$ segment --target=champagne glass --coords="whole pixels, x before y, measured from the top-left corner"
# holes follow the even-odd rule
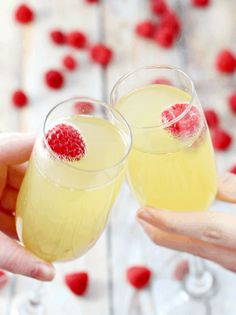
[[[118,109],[128,121],[133,135],[133,146],[128,161],[128,180],[130,186],[141,206],[147,205],[161,209],[177,211],[206,211],[214,200],[217,189],[217,180],[213,150],[209,133],[201,106],[192,81],[182,70],[169,66],[146,66],[138,69],[123,76],[115,85],[111,93],[111,104]],[[189,298],[188,302],[196,298],[203,299],[214,293],[217,287],[214,275],[205,265],[202,259],[194,257],[191,261],[190,273],[183,285],[183,289]],[[187,303],[182,293],[178,298],[178,309],[169,303],[170,297],[168,301],[168,311],[159,314],[182,314]],[[194,306],[191,314],[196,314]]]
[[[116,110],[99,101],[87,98],[73,98],[57,105],[49,112],[44,123],[43,132],[37,138],[25,177],[17,200],[16,219],[17,230],[19,238],[27,249],[35,255],[48,262],[54,262],[70,260],[82,256],[97,240],[105,227],[109,213],[120,187],[123,177],[127,158],[131,145],[131,133],[128,125],[120,113]],[[45,314],[45,309],[42,302],[42,291],[40,287],[32,294],[18,299],[15,305],[14,314],[25,315],[38,315]],[[80,150],[75,152],[81,143]]]

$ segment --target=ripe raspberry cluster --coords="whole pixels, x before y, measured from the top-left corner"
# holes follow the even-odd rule
[[[218,72],[226,74],[231,75],[236,71],[236,56],[233,51],[232,51],[229,49],[222,49],[218,54],[216,57],[215,65]]]
[[[135,30],[136,34],[140,37],[153,40],[156,44],[163,48],[171,48],[175,43],[179,37],[181,32],[181,22],[177,14],[174,10],[170,8],[165,0],[150,0],[150,9],[154,17],[153,19],[148,19],[140,22],[136,25]]]

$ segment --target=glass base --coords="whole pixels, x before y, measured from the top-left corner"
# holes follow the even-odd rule
[[[46,309],[45,309],[44,305],[40,304],[37,304],[30,302],[30,298],[29,294],[24,294],[26,295],[21,295],[15,298],[13,302],[10,315],[47,315]]]

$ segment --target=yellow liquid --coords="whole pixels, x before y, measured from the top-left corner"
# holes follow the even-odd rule
[[[42,144],[42,139],[38,139],[33,152],[28,169],[21,188],[17,202],[16,221],[18,234],[25,247],[34,254],[49,262],[71,259],[82,255],[96,241],[103,230],[107,220],[109,212],[119,189],[124,174],[124,163],[119,163],[126,153],[127,149],[127,144],[124,137],[115,126],[105,120],[80,116],[75,118],[69,118],[65,121],[78,126],[86,141],[87,153],[85,157],[77,162],[62,162],[52,157]],[[95,170],[89,172],[83,170]]]
[[[121,98],[116,105],[116,106],[125,117],[130,124],[133,134],[133,146],[128,161],[128,178],[130,185],[141,205],[147,205],[163,209],[179,211],[201,211],[206,210],[212,202],[215,196],[217,187],[217,183],[213,150],[210,139],[209,133],[203,120],[202,126],[197,134],[184,139],[174,137],[167,129],[155,127],[161,124],[161,113],[168,107],[177,103],[188,103],[190,100],[190,95],[181,90],[171,86],[157,84],[144,87],[133,92]],[[145,126],[152,126],[152,128],[141,128]]]

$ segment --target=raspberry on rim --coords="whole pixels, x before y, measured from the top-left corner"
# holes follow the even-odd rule
[[[54,153],[58,155],[61,160],[72,161],[78,161],[85,156],[86,152],[86,145],[84,140],[82,136],[76,128],[72,125],[61,123],[55,126],[47,132],[46,136],[46,140],[49,146]]]
[[[181,136],[186,136],[188,137],[194,135],[199,128],[200,126],[200,113],[196,106],[193,106],[185,103],[183,104],[175,104],[170,107],[162,112],[161,119],[162,123],[166,124],[167,123],[172,123],[170,122],[179,116],[186,110],[188,106],[192,106],[191,107],[187,112],[184,117],[183,117],[179,120],[174,122],[174,123],[165,128],[172,133],[171,134],[177,137]]]

